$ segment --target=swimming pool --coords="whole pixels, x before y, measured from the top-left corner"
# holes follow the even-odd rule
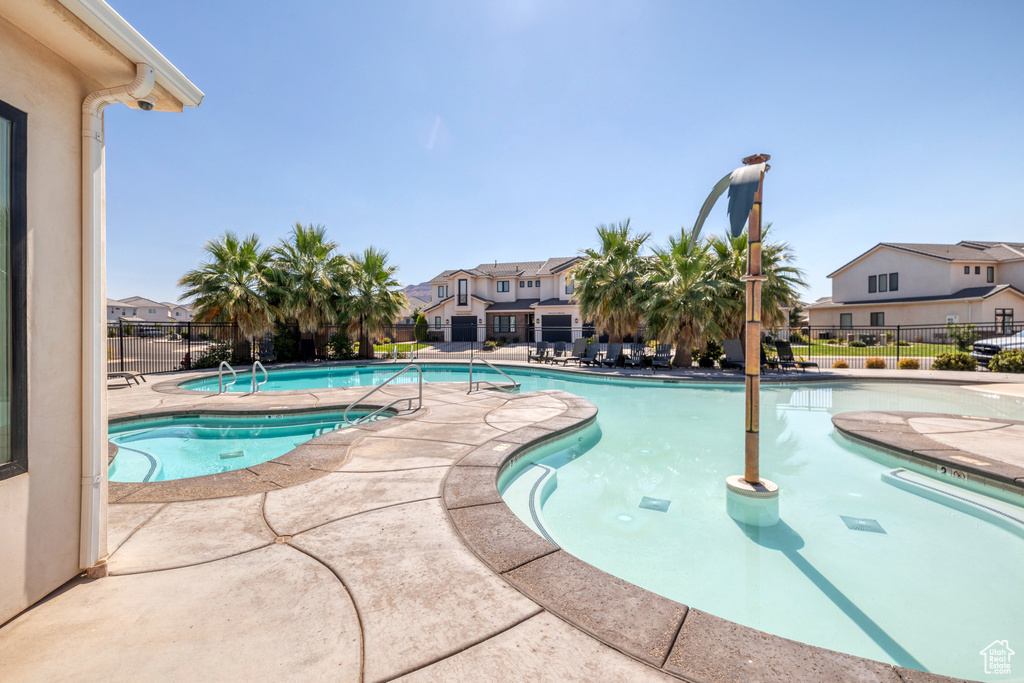
[[[195,477],[245,468],[277,458],[316,436],[348,426],[340,412],[278,415],[184,415],[126,422],[109,425],[109,440],[118,446],[118,453],[109,467],[108,479],[113,482],[156,482]],[[368,412],[352,411],[349,418],[356,419]]]
[[[817,383],[802,385],[761,387],[761,472],[781,486],[781,524],[760,530],[737,524],[726,514],[725,477],[743,472],[743,387],[726,386],[635,386],[585,385],[569,388],[599,406],[597,424],[523,457],[498,480],[504,499],[524,522],[575,556],[646,589],[735,622],[795,640],[903,666],[974,679],[985,678],[979,651],[994,640],[1024,633],[1024,586],[1018,579],[1024,560],[1024,512],[1019,495],[985,496],[915,472],[907,463],[834,434],[831,415],[852,410],[907,410],[1024,418],[1023,401],[954,387],[915,384]],[[990,511],[967,505],[960,497],[983,503]]]
[[[763,385],[761,396],[761,473],[781,485],[781,524],[761,531],[739,526],[726,513],[724,478],[743,471],[743,385],[661,383],[516,366],[503,368],[526,390],[560,389],[584,397],[599,408],[597,424],[563,442],[549,444],[520,460],[499,482],[507,503],[527,523],[575,556],[646,589],[738,623],[803,642],[908,667],[975,679],[984,678],[980,650],[996,639],[1014,638],[1024,631],[1018,605],[1024,604],[1024,586],[1017,578],[1024,563],[1024,539],[1015,521],[1003,524],[944,495],[925,496],[921,485],[908,483],[907,464],[835,434],[830,417],[852,410],[903,410],[1024,419],[1023,399],[934,384],[849,382]],[[376,385],[390,377],[398,367],[376,365],[271,370],[268,390]],[[423,364],[425,381],[467,382],[467,366]],[[986,496],[968,491],[970,498],[1024,521],[1019,498]],[[216,391],[216,378],[183,383],[189,389]],[[494,380],[497,375],[479,367],[473,371]],[[238,390],[248,391],[248,381],[240,374]],[[529,509],[531,499],[541,523],[538,527]],[[415,382],[410,374],[397,382]]]

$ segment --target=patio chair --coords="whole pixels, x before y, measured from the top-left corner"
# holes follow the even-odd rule
[[[632,368],[642,368],[646,361],[646,346],[644,342],[638,339],[631,346],[631,351],[629,356],[624,358],[624,366]]]
[[[560,360],[565,366],[570,362],[576,362],[578,363],[585,352],[587,344],[587,340],[584,336],[575,340],[572,348],[568,355],[558,360]]]
[[[546,361],[549,343],[545,341],[538,341],[536,344],[536,354],[528,355],[528,363],[532,360],[541,363]]]
[[[607,347],[607,351],[604,358],[601,359],[600,364],[609,367],[616,367],[620,362],[620,358],[622,355],[622,343],[609,343]]]
[[[265,339],[258,342],[258,358],[262,363],[275,362],[277,361],[276,351],[272,340],[268,339]]]
[[[600,348],[600,343],[595,341],[587,343],[584,353],[579,359],[579,364],[581,365],[585,364],[589,366],[593,365],[599,362],[599,357],[601,354]]]
[[[781,370],[780,365],[777,359],[768,357],[765,351],[764,345],[760,343],[760,362],[762,370]]]
[[[141,373],[123,372],[107,372],[107,380],[121,378],[125,379],[127,386],[131,387],[131,381],[134,380],[137,386],[140,384],[139,379],[141,378],[143,382],[147,382],[145,378]]]
[[[655,349],[655,353],[651,361],[651,367],[654,372],[658,367],[671,369],[672,365],[672,344],[658,343]]]
[[[813,367],[821,371],[817,363],[806,361],[800,361],[795,359],[790,342],[780,340],[776,342],[776,348],[779,364],[784,367],[795,367],[803,371],[808,367]]]
[[[725,354],[725,358],[720,361],[720,366],[723,370],[734,368],[742,370],[745,368],[745,359],[743,345],[741,339],[727,339],[723,342]]]
[[[553,344],[553,354],[545,359],[549,363],[561,362],[564,358],[566,354],[566,342],[560,341]]]

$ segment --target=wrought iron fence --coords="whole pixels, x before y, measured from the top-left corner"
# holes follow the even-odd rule
[[[147,374],[217,366],[222,359],[234,364],[311,361],[324,360],[353,360],[359,358],[358,338],[342,326],[325,326],[312,333],[302,333],[295,324],[280,324],[273,333],[260,340],[245,340],[233,323],[188,323],[172,324],[119,322],[108,324],[107,371],[126,371]],[[1022,332],[1024,324],[962,324],[844,328],[840,327],[802,327],[764,336],[768,358],[775,356],[774,338],[789,338],[796,359],[812,362],[824,369],[845,363],[848,368],[864,368],[871,364],[894,369],[905,359],[914,359],[921,369],[928,369],[938,355],[959,351],[971,352],[973,342]],[[593,338],[605,345],[610,338],[586,326],[564,327],[529,326],[521,330],[476,325],[431,326],[418,332],[412,324],[398,324],[370,338],[375,359],[467,360],[477,354],[494,361],[526,361],[536,353],[537,341],[572,343],[582,337]],[[643,329],[622,339],[627,346],[644,338]]]

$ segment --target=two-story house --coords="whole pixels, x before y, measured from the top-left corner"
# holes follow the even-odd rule
[[[166,302],[158,302],[137,296],[121,300],[106,299],[107,323],[125,322],[144,323],[179,324],[190,322],[193,316],[193,310],[185,305]]]
[[[581,334],[583,329],[578,307],[573,300],[573,284],[569,271],[580,257],[563,257],[543,261],[482,264],[470,269],[446,270],[431,280],[433,302],[422,311],[435,334],[443,334],[444,341],[483,341],[490,337],[505,338],[509,341],[569,341]]]
[[[915,325],[940,325],[950,323],[994,323],[1009,327],[1016,316],[1024,316],[1024,243],[963,241],[956,244],[926,244],[880,243],[827,276],[832,280],[832,296],[807,306],[810,326],[833,326],[847,329],[874,326]]]

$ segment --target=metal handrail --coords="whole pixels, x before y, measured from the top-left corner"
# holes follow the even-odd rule
[[[418,396],[414,399],[418,401],[417,410],[422,407],[423,387],[423,375],[422,370],[417,364],[410,364],[393,375],[381,384],[376,386],[346,408],[343,414],[343,421],[349,422],[348,415],[350,410],[387,385],[400,376],[412,369],[416,370],[418,374]],[[370,413],[359,418],[349,424],[356,424],[374,417],[385,410],[402,401],[408,401],[408,410],[413,410],[412,405],[414,397],[398,398]]]
[[[469,365],[469,392],[474,391],[474,384],[476,384],[476,390],[479,390],[479,385],[484,383],[500,391],[508,393],[513,393],[520,388],[520,384],[516,382],[507,374],[482,357],[475,356],[471,358]],[[496,384],[487,380],[478,380],[474,383],[473,376],[473,364],[478,361],[483,363],[507,379],[511,385]]]
[[[218,394],[224,393],[230,386],[237,382],[237,373],[227,361],[222,361],[218,367],[218,385],[219,387]],[[223,382],[223,368],[226,366],[233,376],[233,380],[226,385]]]
[[[256,394],[262,386],[268,382],[269,378],[268,372],[261,362],[257,360],[253,363],[252,370],[252,393]],[[256,378],[256,373],[257,367],[264,372],[264,381],[257,383]]]

